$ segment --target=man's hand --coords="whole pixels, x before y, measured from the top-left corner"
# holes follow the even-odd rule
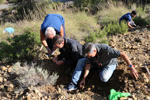
[[[85,79],[82,79],[82,80],[79,85],[80,88],[83,88],[85,85]]]
[[[54,56],[53,61],[55,64],[58,58],[56,57],[55,58]]]
[[[50,48],[47,47],[46,50],[47,48],[48,54],[50,54],[53,52],[50,50]]]
[[[139,77],[138,73],[134,67],[132,66],[130,69],[130,73],[133,79],[137,79]]]
[[[60,65],[64,64],[64,61],[62,60],[56,60],[56,65]]]

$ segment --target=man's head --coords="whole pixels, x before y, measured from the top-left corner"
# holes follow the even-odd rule
[[[131,13],[131,17],[136,17],[137,13],[134,9]]]
[[[53,38],[56,34],[56,32],[54,28],[52,27],[48,27],[45,32],[45,34],[46,38],[53,39]]]
[[[61,48],[63,48],[64,44],[64,38],[62,36],[58,35],[57,35],[53,37],[53,43],[54,47]]]
[[[94,44],[92,43],[85,43],[83,47],[83,56],[87,56],[88,58],[93,57],[95,57],[97,53],[97,50]]]

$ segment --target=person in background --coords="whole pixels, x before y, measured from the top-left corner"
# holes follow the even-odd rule
[[[132,29],[136,29],[135,28],[136,25],[132,19],[132,18],[136,17],[137,13],[136,11],[132,11],[131,13],[128,13],[124,15],[119,19],[119,23],[121,24],[121,21],[125,20],[126,21],[128,26]]]
[[[74,90],[78,89],[77,85],[81,75],[83,71],[83,69],[85,69],[84,74],[80,83],[79,82],[79,87],[81,88],[85,85],[85,81],[89,73],[91,68],[97,68],[99,72],[99,76],[101,81],[103,82],[107,82],[111,77],[118,64],[117,62],[117,58],[119,57],[123,58],[123,59],[127,64],[127,65],[130,69],[130,73],[133,78],[137,79],[138,77],[138,73],[134,67],[134,66],[131,62],[128,57],[124,52],[119,52],[121,51],[116,50],[105,44],[100,44],[86,43],[83,47],[83,51],[82,49],[83,54],[86,58],[79,59],[74,72],[72,78],[71,82],[69,84],[65,89],[68,91]]]
[[[53,37],[57,34],[63,36],[61,37],[65,37],[65,28],[64,24],[65,26],[65,21],[63,17],[59,14],[48,14],[45,18],[41,26],[40,33],[40,35],[41,41],[44,46],[47,50],[50,55],[54,49],[55,51],[55,48],[53,48],[53,44],[52,41]]]
[[[59,48],[60,52],[60,56],[59,54],[58,56],[53,58],[53,62],[57,64],[57,65],[61,65],[66,64],[64,65],[69,65],[73,68],[75,67],[79,59],[82,58],[82,45],[78,42],[77,41],[72,39],[65,38],[61,37],[63,36],[58,35],[54,36],[53,41],[53,43],[54,47]]]
[[[4,29],[3,33],[8,33],[11,38],[15,37],[14,36],[13,33],[14,35],[14,28],[10,27]]]

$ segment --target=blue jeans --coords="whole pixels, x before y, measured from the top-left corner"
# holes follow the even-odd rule
[[[81,58],[83,59],[79,59],[74,72],[72,78],[72,82],[75,84],[77,84],[79,80],[84,68],[85,68],[86,64],[86,58]],[[99,76],[101,80],[101,81],[106,82],[109,80],[113,73],[116,68],[117,64],[115,65],[109,65],[105,67],[101,70],[99,72]]]

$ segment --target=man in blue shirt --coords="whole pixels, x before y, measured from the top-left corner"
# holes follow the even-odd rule
[[[99,72],[99,76],[101,80],[101,81],[106,82],[110,79],[112,75],[118,64],[117,62],[117,58],[120,57],[126,62],[130,69],[130,73],[133,78],[138,78],[138,74],[136,70],[129,59],[126,54],[117,50],[116,50],[105,44],[100,44],[86,43],[83,47],[83,51],[82,49],[83,54],[86,58],[79,59],[74,72],[72,78],[71,82],[70,83],[66,88],[68,91],[75,90],[77,89],[77,85],[81,75],[83,71],[83,69],[85,69],[83,77],[79,85],[80,88],[85,85],[85,80],[90,71],[91,68],[97,68]]]
[[[125,20],[126,21],[128,26],[133,29],[136,28],[133,26],[136,26],[133,20],[131,19],[134,17],[136,17],[137,13],[136,11],[132,11],[131,13],[128,13],[124,15],[119,19],[119,22],[120,24],[122,20]]]
[[[3,32],[4,33],[8,33],[11,38],[15,37],[13,36],[14,30],[14,28],[10,27],[6,28],[5,28]]]
[[[64,18],[59,14],[48,14],[45,18],[41,26],[40,32],[40,36],[42,44],[43,44],[48,51],[49,54],[51,54],[54,48],[53,47],[52,41],[53,37],[57,34],[63,36],[61,37],[65,37],[65,25],[64,27],[65,22]]]

